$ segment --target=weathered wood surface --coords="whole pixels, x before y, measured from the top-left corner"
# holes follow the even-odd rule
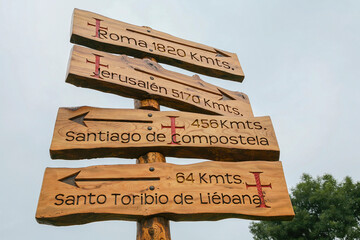
[[[180,221],[216,220],[227,218],[235,218],[279,220],[289,220],[293,218],[294,214],[283,173],[281,162],[256,161],[235,163],[223,162],[207,162],[189,165],[175,165],[167,163],[159,163],[128,165],[93,166],[85,168],[46,168],[37,210],[36,218],[39,223],[58,225],[72,225],[104,220],[137,220],[149,215],[166,216],[169,220]]]
[[[148,240],[152,239],[157,240],[171,240],[170,227],[169,220],[161,216],[148,216],[150,217],[145,217],[138,219],[137,226],[137,240]],[[165,163],[166,161],[165,157],[160,153],[154,152],[150,152],[142,156],[137,159],[137,164],[148,164],[150,169],[153,166],[149,164],[156,163],[160,162]]]
[[[102,51],[125,54],[140,58],[147,57],[152,57],[160,62],[179,67],[202,74],[220,78],[238,81],[242,81],[245,77],[236,54],[221,50],[215,48],[178,38],[162,32],[154,30],[148,27],[141,27],[108,18],[91,12],[75,9],[73,15],[73,21],[71,37],[71,42],[93,48]]]
[[[171,239],[170,228],[169,220],[163,217],[156,216],[153,216],[149,217],[143,218],[137,221],[137,233],[136,240],[169,240]]]
[[[138,219],[137,224],[137,229],[136,240],[171,240],[170,227],[169,220],[161,216],[148,216],[150,217],[145,217]],[[159,162],[165,163],[166,161],[165,157],[161,153],[153,152],[148,152],[144,156],[138,157],[136,163],[139,164],[149,164]],[[160,109],[158,102],[153,99],[146,99],[144,100],[134,100],[136,110],[137,109],[145,109],[159,111]]]
[[[86,107],[78,108],[59,108],[50,151],[52,159],[78,159],[108,157],[116,157],[135,158],[148,152],[159,152],[167,156],[187,158],[197,158],[226,161],[261,160],[270,160],[277,161],[279,157],[279,148],[270,117],[253,117],[247,118],[216,116],[175,111],[163,112],[132,109],[107,109]]]
[[[145,60],[128,57],[124,55],[119,56],[98,51],[74,45],[71,55],[66,82],[82,87],[85,87],[141,100],[149,98],[155,99],[162,105],[180,110],[200,113],[233,116],[253,116],[249,100],[247,95],[240,92],[230,91],[205,82],[196,75],[192,77],[166,70],[155,62],[147,59]]]

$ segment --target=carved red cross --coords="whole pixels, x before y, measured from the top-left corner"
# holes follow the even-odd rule
[[[86,64],[87,63],[95,64],[95,71],[92,73],[95,74],[90,76],[98,78],[100,79],[104,79],[100,76],[100,66],[108,68],[108,65],[101,64],[100,62],[100,58],[103,57],[103,56],[95,54],[92,55],[95,55],[95,62],[91,61],[90,62],[87,58],[86,60]]]
[[[248,189],[250,187],[256,187],[261,201],[260,205],[257,207],[262,208],[270,208],[270,206],[267,206],[265,203],[265,201],[263,193],[262,188],[267,187],[268,187],[272,188],[271,183],[267,185],[261,185],[260,176],[260,174],[263,172],[251,172],[249,173],[253,173],[255,178],[256,184],[257,185],[250,185],[246,183],[246,189]]]
[[[92,23],[87,22],[87,25],[94,26],[95,28],[95,35],[92,37],[97,37],[101,39],[99,34],[99,30],[101,29],[108,30],[108,29],[109,28],[100,26],[100,22],[103,21],[103,20],[95,18],[94,19],[96,20],[95,24],[90,24]]]
[[[163,126],[165,125],[161,124],[161,129],[166,128],[170,128],[171,130],[171,142],[167,144],[173,144],[180,145],[180,143],[176,141],[176,135],[179,135],[177,134],[176,133],[176,129],[185,129],[185,126],[176,126],[175,119],[179,116],[167,116],[169,117],[171,121],[171,125],[169,126]]]

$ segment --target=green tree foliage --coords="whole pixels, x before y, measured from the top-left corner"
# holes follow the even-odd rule
[[[295,218],[291,221],[264,221],[251,223],[250,230],[253,235],[255,240],[281,240],[286,239],[309,240],[352,239],[360,239],[360,182],[354,183],[350,177],[346,177],[343,182],[339,183],[330,175],[324,175],[315,179],[308,175],[304,174],[301,181],[296,187],[292,189],[291,198],[295,213]]]

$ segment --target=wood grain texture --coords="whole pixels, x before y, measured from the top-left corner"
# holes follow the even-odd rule
[[[163,217],[158,217],[154,216],[156,217],[149,217],[143,218],[137,222],[137,234],[136,239],[139,240],[169,240],[171,239],[170,232],[170,227],[169,220]]]
[[[186,40],[146,27],[141,27],[108,18],[91,12],[75,9],[73,15],[71,35],[71,42],[93,48],[101,51],[124,54],[140,58],[151,57],[155,59],[159,62],[183,68],[198,73],[215,77],[237,81],[241,81],[245,77],[236,54]]]
[[[74,46],[71,54],[66,81],[76,86],[89,88],[122,96],[143,100],[150,98],[156,100],[162,105],[184,111],[196,112],[210,114],[233,116],[253,116],[248,96],[243,93],[224,89],[205,82],[196,75],[191,77],[186,75],[166,70],[157,63],[148,59],[139,59],[128,57],[124,55],[117,56],[112,54],[105,53],[78,46]]]
[[[226,161],[263,160],[277,161],[279,157],[279,148],[271,121],[269,117],[240,118],[208,115],[174,111],[164,112],[127,109],[107,109],[86,107],[78,108],[60,108],[58,114],[50,151],[52,159],[78,159],[108,157],[114,157],[135,158],[148,152],[159,152],[166,156],[189,158],[197,158]]]
[[[149,217],[145,217],[137,221],[137,229],[136,240],[171,240],[170,227],[169,220],[163,217],[157,216],[151,216]],[[159,162],[165,163],[166,161],[165,157],[161,153],[153,152],[148,152],[144,156],[138,157],[136,163],[139,164],[143,164]],[[146,109],[151,110],[160,111],[160,105],[156,100],[152,99],[147,99],[143,100],[134,100],[134,104],[136,109]]]
[[[145,217],[138,220],[137,225],[137,240],[152,240],[150,239],[159,240],[171,240],[170,227],[169,220],[163,217],[159,216],[151,216],[149,217]],[[166,161],[165,157],[160,153],[154,152],[150,152],[142,156],[137,159],[137,164],[150,164],[160,162],[165,163]],[[146,103],[145,107],[149,106]]]
[[[158,111],[160,110],[160,106],[158,102],[159,101],[157,101],[153,99],[149,99],[139,100],[135,99],[134,101],[134,105],[135,109],[142,109],[149,110]]]
[[[137,220],[150,215],[162,216],[175,221],[209,221],[227,218],[234,218],[278,220],[289,220],[293,218],[294,214],[284,178],[281,162],[270,162],[264,161],[232,163],[228,162],[213,162],[212,161],[189,165],[177,165],[166,163],[158,163],[126,165],[93,166],[85,168],[46,168],[37,210],[36,218],[39,223],[58,225],[72,225],[104,220]],[[74,186],[64,180],[77,174],[74,180],[78,184]],[[160,178],[156,181],[133,180],[141,178]],[[126,179],[134,179],[131,181],[118,181],[117,178]]]

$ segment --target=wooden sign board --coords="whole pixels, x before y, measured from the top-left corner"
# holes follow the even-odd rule
[[[141,27],[114,20],[91,12],[75,9],[73,15],[73,21],[71,37],[71,42],[93,48],[102,51],[125,54],[141,58],[146,57],[153,57],[159,62],[179,67],[202,74],[220,78],[238,81],[242,82],[244,75],[236,54],[193,42],[178,38],[162,32],[154,30],[148,27]]]
[[[136,158],[150,151],[158,152],[171,157],[197,158],[226,161],[259,160],[268,160],[277,161],[279,157],[279,148],[270,117],[253,117],[248,118],[216,116],[173,111],[165,112],[129,109],[106,109],[86,107],[59,109],[50,150],[51,158],[56,159],[77,159],[107,157],[115,157]]]
[[[291,220],[294,215],[283,172],[281,162],[245,162],[237,163],[215,162],[207,162],[190,165],[176,165],[165,163],[158,163],[131,165],[121,165],[93,166],[85,168],[46,168],[37,210],[36,218],[39,223],[58,225],[72,225],[104,220],[136,220],[145,216],[156,215],[165,216],[169,220],[180,221],[216,220],[227,218],[239,218],[263,220]]]
[[[253,116],[252,111],[248,97],[243,93],[231,91],[206,83],[196,75],[192,77],[166,70],[154,61],[131,58],[124,55],[118,56],[97,51],[91,49],[78,46],[74,46],[71,55],[66,82],[82,87],[86,87],[127,97],[134,98],[141,100],[149,98],[155,99],[162,105],[174,108],[179,110],[212,114],[234,116]]]

